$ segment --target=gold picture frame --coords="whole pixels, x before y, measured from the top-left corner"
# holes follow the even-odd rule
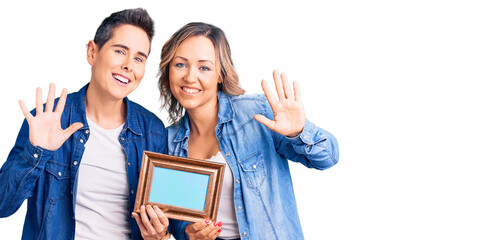
[[[216,221],[224,172],[225,168],[225,164],[208,161],[174,156],[146,151],[144,151],[142,161],[134,209],[138,214],[142,205],[158,206],[164,212],[168,218],[191,222],[196,222],[207,218],[213,221]]]

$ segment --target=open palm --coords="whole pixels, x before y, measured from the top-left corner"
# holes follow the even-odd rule
[[[55,84],[50,84],[48,96],[44,112],[44,108],[42,98],[42,91],[40,87],[36,90],[36,116],[33,116],[27,108],[25,104],[22,100],[19,100],[19,104],[24,115],[29,125],[29,141],[35,146],[39,146],[48,150],[56,150],[76,131],[84,125],[81,123],[75,123],[64,130],[61,127],[60,120],[66,102],[67,90],[63,89],[58,103],[53,112],[55,96]]]
[[[285,73],[280,74],[275,69],[273,76],[276,88],[278,99],[274,97],[266,82],[262,80],[261,84],[266,97],[271,106],[274,116],[274,120],[271,120],[262,115],[255,115],[255,119],[266,126],[273,131],[285,136],[294,137],[301,133],[304,127],[305,121],[305,114],[303,104],[301,100],[300,89],[297,82],[293,82],[293,93]]]

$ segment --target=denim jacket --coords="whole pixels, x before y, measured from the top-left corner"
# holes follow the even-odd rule
[[[74,239],[75,231],[76,175],[85,149],[84,145],[89,137],[90,131],[86,120],[85,101],[86,85],[78,92],[68,95],[64,111],[61,117],[61,127],[64,129],[76,122],[81,122],[84,126],[73,134],[58,150],[52,151],[37,146],[33,146],[29,140],[29,127],[25,119],[23,123],[14,146],[9,155],[7,160],[0,170],[0,217],[7,217],[19,209],[25,199],[28,199],[27,206],[27,212],[23,229],[22,239]],[[166,134],[163,123],[155,115],[139,105],[125,98],[127,109],[126,121],[118,139],[127,157],[127,175],[130,192],[129,203],[129,212],[133,210],[143,150],[166,153]],[[133,239],[141,239],[141,234],[134,218],[130,217],[131,234]]]
[[[234,179],[234,206],[237,218],[241,239],[304,239],[299,218],[287,159],[300,163],[310,168],[326,169],[337,163],[339,154],[337,141],[330,133],[318,127],[306,120],[305,126],[301,134],[293,138],[283,136],[269,129],[254,119],[254,115],[261,114],[271,119],[275,118],[270,106],[264,95],[253,95],[231,96],[219,91],[218,96],[219,109],[218,114],[218,121],[215,131],[220,149],[232,172]],[[167,128],[168,140],[168,155],[188,157],[189,123],[189,118],[186,114],[178,123]],[[188,239],[185,233],[186,222],[172,220],[170,226],[171,233],[178,239]]]

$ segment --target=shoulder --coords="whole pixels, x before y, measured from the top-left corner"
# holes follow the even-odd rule
[[[268,112],[271,112],[270,107],[265,95],[261,94],[246,94],[248,95],[230,96],[220,99],[223,101],[227,101],[227,103],[223,102],[219,105],[224,108],[225,111],[219,110],[219,117],[222,120],[228,119],[232,119],[233,124],[244,125],[255,122],[254,117],[257,114],[269,116]]]
[[[176,138],[175,137],[179,138],[183,138],[187,134],[188,130],[188,119],[186,115],[183,116],[183,117],[176,122],[166,128],[167,136],[168,134],[168,139],[172,140]]]
[[[243,113],[258,114],[262,114],[266,112],[269,104],[264,94],[248,94],[244,95],[234,96],[229,96],[229,100],[233,109],[238,116]]]
[[[132,117],[142,126],[149,131],[162,132],[164,131],[164,123],[153,113],[147,109],[140,105],[130,100],[128,100],[128,107],[131,109],[127,111],[132,114]]]

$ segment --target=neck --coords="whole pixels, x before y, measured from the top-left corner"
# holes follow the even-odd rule
[[[215,104],[208,104],[204,109],[202,108],[187,110],[187,114],[189,115],[190,122],[189,120],[190,133],[192,134],[201,135],[214,134],[215,128],[218,122],[218,101],[216,98]]]
[[[126,105],[123,101],[123,99],[113,99],[107,98],[105,94],[101,94],[95,86],[91,83],[88,88],[86,94],[85,98],[85,102],[86,116],[92,121],[99,126],[105,129],[113,129],[118,127],[124,123],[126,118]]]

